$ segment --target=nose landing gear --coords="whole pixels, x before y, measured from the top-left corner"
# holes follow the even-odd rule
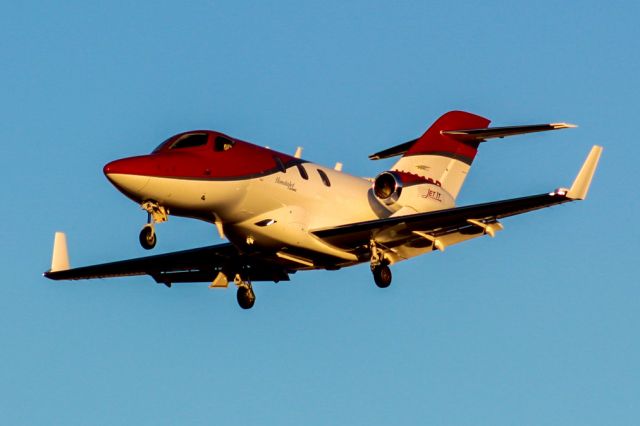
[[[148,215],[147,224],[142,229],[139,235],[139,240],[142,247],[147,250],[153,249],[157,243],[157,239],[155,231],[155,224],[165,222],[168,220],[168,210],[154,201],[146,201],[140,205],[143,210],[147,211]]]

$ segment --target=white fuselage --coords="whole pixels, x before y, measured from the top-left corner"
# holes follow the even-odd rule
[[[293,250],[298,249],[336,257],[348,262],[356,262],[357,258],[351,253],[328,244],[308,231],[388,217],[394,214],[405,214],[453,207],[453,199],[447,195],[439,198],[422,195],[419,210],[412,208],[405,212],[401,208],[403,203],[387,206],[373,195],[371,180],[354,176],[312,163],[302,163],[308,178],[304,179],[297,167],[290,167],[284,172],[279,172],[260,177],[238,180],[219,180],[191,179],[127,175],[110,175],[111,180],[139,200],[153,200],[166,208],[170,214],[195,217],[215,223],[220,223],[226,236],[237,246],[244,249],[255,248],[277,250],[283,247]],[[413,196],[420,197],[419,193],[447,193],[437,186],[424,184],[420,192],[413,189]],[[319,172],[324,173],[328,180],[328,186]],[[407,195],[411,193],[413,188],[408,188]]]

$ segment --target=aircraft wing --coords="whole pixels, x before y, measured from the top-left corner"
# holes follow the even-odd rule
[[[387,246],[392,247],[422,239],[431,242],[434,247],[443,249],[447,242],[446,236],[458,233],[458,238],[449,238],[453,243],[484,234],[493,235],[495,231],[502,229],[499,219],[551,206],[585,198],[602,150],[600,146],[594,146],[570,189],[560,189],[549,193],[467,206],[422,213],[392,217],[337,226],[313,231],[313,234],[333,245],[345,249],[368,246],[372,240]]]
[[[353,247],[368,245],[372,239],[384,244],[403,244],[411,240],[435,238],[457,232],[469,234],[482,234],[491,225],[497,223],[498,219],[539,209],[571,201],[562,191],[462,207],[355,223],[313,231],[315,235],[333,245],[345,249]]]
[[[266,262],[265,260],[243,256],[232,244],[228,243],[169,253],[113,262],[69,269],[66,250],[66,239],[63,234],[57,233],[55,242],[52,269],[44,273],[45,277],[55,280],[73,280],[142,275],[150,275],[159,283],[200,282],[212,282],[222,269],[230,275],[241,272],[238,268],[243,268],[242,272],[248,273],[253,281],[287,281],[289,271],[280,265]],[[58,243],[64,238],[64,243]],[[65,258],[61,263],[59,258]]]

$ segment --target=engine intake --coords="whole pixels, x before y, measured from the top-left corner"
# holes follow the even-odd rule
[[[384,202],[385,204],[390,205],[396,202],[400,197],[403,188],[402,181],[399,176],[392,172],[387,171],[380,174],[374,179],[373,190],[376,197]]]

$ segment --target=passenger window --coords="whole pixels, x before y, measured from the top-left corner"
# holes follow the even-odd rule
[[[325,186],[330,187],[331,185],[329,178],[323,170],[317,169],[318,173],[320,176]]]
[[[177,141],[173,143],[170,149],[177,149],[188,148],[206,145],[208,140],[208,134],[204,133],[199,133],[195,134],[190,134],[180,137]]]
[[[308,180],[308,175],[305,169],[302,165],[303,164],[296,164],[298,170],[301,176],[304,180]]]
[[[217,151],[221,152],[222,151],[226,151],[230,149],[234,146],[235,142],[232,140],[228,138],[221,136],[217,136],[215,140],[214,146],[214,150]]]

